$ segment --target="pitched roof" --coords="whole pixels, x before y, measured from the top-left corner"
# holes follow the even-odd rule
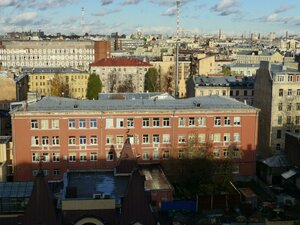
[[[57,216],[55,210],[54,203],[52,198],[52,194],[50,190],[47,182],[44,178],[44,174],[43,174],[42,170],[40,170],[35,180],[31,197],[25,211],[22,225],[37,225],[41,224],[46,225],[60,224],[58,220],[57,221]]]
[[[138,223],[145,225],[155,225],[156,223],[154,217],[150,208],[150,204],[149,197],[148,199],[144,190],[144,185],[145,177],[141,175],[139,171],[135,170],[132,175],[129,183],[128,192],[124,200],[123,209],[121,217],[120,225],[128,225]]]
[[[151,64],[150,64],[146,62],[140,61],[136,59],[132,58],[105,58],[91,64],[90,65],[90,66],[107,67],[151,67]]]
[[[117,165],[115,169],[116,174],[131,174],[136,165],[136,160],[133,153],[129,139],[127,139],[120,154],[120,157],[118,161]]]

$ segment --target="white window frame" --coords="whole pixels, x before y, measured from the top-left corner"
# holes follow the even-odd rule
[[[234,119],[234,126],[240,126],[241,124],[241,117],[237,116],[235,116]]]
[[[170,143],[170,134],[163,134],[163,143],[166,144]]]
[[[226,126],[230,126],[231,124],[231,118],[229,116],[225,116],[224,119],[224,125]]]
[[[154,118],[153,119],[153,124],[152,122],[153,126],[154,127],[159,127],[160,125],[160,118],[156,117]]]
[[[148,151],[146,151],[142,153],[142,159],[145,160],[150,160],[150,155]]]
[[[83,153],[81,152],[79,156],[80,162],[86,162],[87,160],[87,153]]]
[[[129,128],[133,128],[134,126],[134,118],[127,118],[127,127]]]
[[[124,136],[122,135],[116,135],[116,144],[119,145],[123,145],[124,143]]]
[[[117,125],[116,123],[117,128],[123,128],[124,126],[124,118],[117,118],[116,121]]]
[[[38,127],[39,123],[38,125],[38,120],[34,120],[36,119],[32,120],[31,121],[31,129],[39,129],[39,125]]]
[[[160,143],[160,135],[158,134],[153,134],[152,138],[152,142],[155,143]]]
[[[32,162],[39,162],[40,160],[40,154],[38,153],[32,153]]]
[[[185,127],[186,125],[186,118],[182,117],[179,117],[178,120],[178,127]]]
[[[186,139],[185,135],[178,135],[178,143],[181,144],[186,143]]]
[[[71,129],[75,129],[76,127],[76,120],[74,119],[69,119],[68,122],[68,128]]]
[[[170,118],[163,118],[163,127],[170,127]]]
[[[53,119],[51,123],[52,130],[53,129],[59,129],[59,119]]]
[[[32,136],[31,139],[31,146],[39,146],[39,136]]]
[[[213,149],[213,157],[216,158],[220,158],[220,150],[218,149]]]
[[[221,117],[220,116],[216,116],[214,119],[214,126],[221,126]]]
[[[150,119],[148,118],[142,118],[142,127],[150,127]]]
[[[112,123],[114,122],[113,118],[106,118],[106,128],[114,128],[114,124]]]
[[[79,145],[87,145],[87,136],[82,135],[82,136],[79,137]]]
[[[48,146],[49,144],[49,137],[47,136],[42,136],[42,146]]]
[[[114,137],[111,135],[107,135],[106,138],[106,145],[109,145],[114,144]]]
[[[114,159],[114,153],[112,151],[108,151],[110,152],[107,152],[106,157],[106,161],[113,161]]]
[[[195,117],[190,117],[188,118],[189,124],[189,126],[196,126],[196,122]]]
[[[44,129],[49,129],[49,121],[44,119],[42,119],[41,122],[41,129],[46,130]]]
[[[90,135],[90,145],[97,145],[98,143],[98,139],[96,135],[92,135],[91,137]]]
[[[233,141],[236,142],[240,142],[240,133],[234,133],[233,137]]]
[[[142,139],[142,144],[149,144],[150,143],[149,136],[148,134],[143,134]]]
[[[198,142],[201,143],[205,143],[206,141],[206,134],[205,133],[202,133],[198,134]]]
[[[68,145],[70,146],[74,145],[72,146],[76,145],[76,137],[74,136],[69,136],[68,139]]]
[[[206,117],[199,117],[198,122],[199,126],[206,126]]]
[[[60,144],[60,137],[58,136],[53,136],[52,139],[52,145],[55,146],[59,146]]]
[[[86,126],[86,119],[79,119],[79,128],[82,129],[84,128],[85,130]]]
[[[53,153],[52,154],[52,161],[55,162],[60,162],[60,153],[55,152]]]
[[[69,162],[76,162],[76,153],[69,153],[68,159],[69,157]]]
[[[92,152],[91,154],[90,152],[90,161],[97,161],[98,159],[98,154],[96,152]]]
[[[97,119],[95,118],[91,118],[90,121],[90,128],[97,128]]]

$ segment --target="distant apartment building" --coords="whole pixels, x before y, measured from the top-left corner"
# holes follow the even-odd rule
[[[206,75],[206,76],[210,74],[214,74],[221,71],[217,71],[217,65],[215,59],[215,55],[198,54],[196,57],[196,61],[198,62],[197,69],[197,74],[202,75]]]
[[[95,74],[99,75],[101,81],[103,86],[101,91],[104,93],[114,93],[119,91],[121,86],[125,84],[130,85],[133,87],[131,92],[139,93],[144,92],[145,73],[147,73],[148,69],[152,67],[151,64],[132,58],[112,58],[108,59],[103,59],[91,64],[90,65],[90,69],[91,73],[95,73]]]
[[[226,97],[216,96],[206,96],[187,99],[160,99],[110,100],[80,100],[52,97],[45,97],[38,101],[13,110],[12,117],[14,144],[14,180],[19,181],[28,181],[33,179],[37,172],[41,161],[44,170],[49,180],[61,180],[66,170],[89,169],[97,169],[114,168],[125,141],[128,139],[131,144],[133,153],[139,163],[153,163],[165,160],[192,158],[194,154],[191,147],[191,143],[204,147],[217,160],[233,156],[234,163],[234,173],[238,176],[255,176],[255,155],[257,132],[258,109],[252,107]]]
[[[267,51],[253,50],[245,50],[237,52],[236,58],[237,57],[236,63],[243,64],[253,64],[255,65],[260,64],[261,61],[267,61],[273,63],[283,63],[284,58],[283,54],[282,56],[279,52]]]
[[[230,71],[233,76],[255,76],[256,74],[257,69],[259,68],[259,64],[244,64],[236,63],[238,64],[233,64],[226,66],[231,69],[230,70]]]
[[[271,153],[278,153],[284,151],[285,138],[285,134],[287,131],[299,133],[300,127],[300,73],[298,70],[287,68],[281,65],[275,65],[268,62],[262,62],[259,69],[257,71],[254,96],[254,106],[261,109],[259,120],[259,125],[258,148],[262,154],[271,150]]]
[[[246,77],[242,78],[242,80],[238,80],[233,76],[191,76],[187,81],[187,97],[208,96],[214,95],[221,96],[229,96],[237,100],[248,104],[249,105],[253,105],[254,89],[254,79]]]
[[[53,87],[55,82],[59,82],[59,85],[63,85],[62,92],[63,93],[59,93],[59,96],[63,96],[80,99],[85,99],[87,91],[87,86],[89,74],[88,72],[76,69],[60,67],[61,68],[50,68],[44,67],[46,68],[23,68],[23,72],[28,74],[29,80],[28,84],[29,88],[29,92],[34,92],[41,96],[49,96],[54,95],[53,91]],[[57,81],[54,79],[58,79]]]
[[[154,68],[156,68],[160,76],[160,80],[162,91],[173,93],[174,92],[176,76],[176,57],[173,55],[164,55],[158,60],[154,60],[150,61]],[[186,81],[189,77],[191,73],[191,59],[188,57],[179,57],[178,74],[178,93],[180,98],[186,97]],[[168,91],[167,86],[168,79],[172,80],[171,81],[171,87]]]
[[[51,40],[33,41],[15,40],[13,41],[0,41],[0,63],[4,68],[25,67],[71,67],[84,69],[88,69],[90,63],[101,59],[110,57],[111,51],[110,42],[104,41],[79,41],[63,40],[49,41]]]

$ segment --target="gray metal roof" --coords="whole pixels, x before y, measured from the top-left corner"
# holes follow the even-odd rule
[[[219,96],[202,96],[198,97],[183,99],[151,99],[121,100],[80,100],[68,98],[52,97],[45,97],[38,101],[30,104],[28,104],[26,111],[34,112],[35,111],[104,111],[138,111],[161,110],[193,110],[197,111],[203,109],[215,110],[224,109],[244,109],[259,110],[229,97]],[[24,108],[19,108],[19,111],[24,111]]]
[[[236,78],[233,76],[194,76],[194,83],[199,86],[229,86],[230,84],[231,83],[236,82]]]
[[[143,99],[153,99],[154,97],[161,98],[166,98],[173,99],[173,97],[167,93],[157,92],[150,92],[148,93],[99,93],[98,95],[98,99],[101,100],[114,100],[118,99],[120,100],[124,99],[128,100]]]
[[[33,182],[5,182],[1,183],[0,181],[0,198],[29,198],[31,195],[33,186]]]
[[[283,155],[275,155],[273,156],[272,156],[262,161],[265,164],[270,167],[288,167],[292,165],[290,161],[288,160],[287,156]]]

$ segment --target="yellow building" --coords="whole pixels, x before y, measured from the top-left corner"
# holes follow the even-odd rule
[[[59,96],[63,96],[80,99],[85,99],[87,91],[87,86],[89,74],[88,72],[72,68],[27,68],[23,71],[29,74],[29,92],[35,92],[41,96],[50,96],[55,95],[53,88],[54,83],[58,81],[61,86]]]
[[[199,76],[200,75],[206,75],[217,73],[216,68],[215,56],[209,56],[205,54],[198,54],[197,56],[198,64],[198,68],[197,68]]]
[[[261,61],[267,61],[273,63],[283,63],[284,58],[285,57],[278,52],[264,51],[252,51],[246,50],[248,51],[241,51],[237,53],[237,61],[235,62],[242,64],[260,64]]]
[[[13,169],[12,162],[13,157],[12,154],[12,146],[11,137],[9,136],[0,136],[0,182],[3,182],[7,181],[7,177],[12,175],[12,167]]]
[[[160,79],[162,91],[169,92],[173,93],[174,91],[176,76],[176,57],[173,55],[163,55],[160,60],[154,61],[150,61],[150,65],[151,63],[155,69],[156,68],[160,76]],[[189,77],[191,72],[191,61],[180,57],[179,59],[178,76],[178,89],[179,97],[181,98],[186,97],[186,81]],[[167,85],[166,83],[169,77],[172,81],[171,84],[171,88],[167,89]]]

